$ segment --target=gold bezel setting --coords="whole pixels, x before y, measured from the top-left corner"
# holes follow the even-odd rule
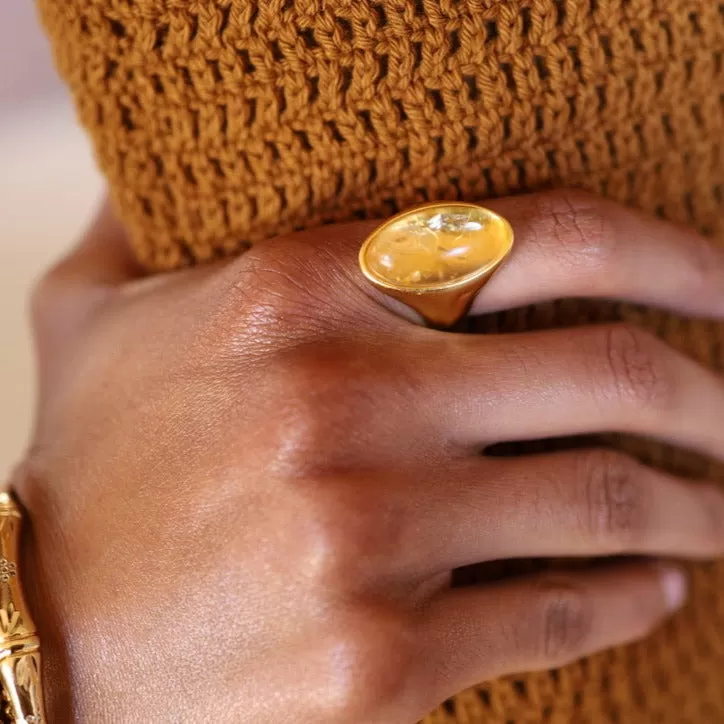
[[[465,314],[476,294],[500,267],[510,254],[514,243],[514,231],[507,219],[484,206],[462,202],[434,202],[415,207],[395,215],[376,228],[363,243],[359,253],[360,269],[368,281],[381,291],[413,308],[432,326],[446,327],[451,326]],[[397,283],[380,275],[371,266],[368,260],[370,250],[383,234],[406,218],[437,211],[441,216],[456,210],[466,210],[488,219],[502,232],[503,244],[497,239],[496,246],[500,246],[490,260],[473,271],[452,280],[434,283]]]

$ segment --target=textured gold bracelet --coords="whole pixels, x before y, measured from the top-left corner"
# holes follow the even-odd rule
[[[24,597],[20,574],[19,549],[23,513],[9,492],[0,492],[0,679],[3,695],[5,720],[17,724],[37,724],[46,722],[42,690],[40,641]]]

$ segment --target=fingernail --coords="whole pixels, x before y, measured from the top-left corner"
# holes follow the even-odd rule
[[[667,610],[672,612],[680,609],[687,597],[688,591],[688,579],[685,573],[681,569],[671,566],[660,564],[660,574],[661,584],[666,604]]]

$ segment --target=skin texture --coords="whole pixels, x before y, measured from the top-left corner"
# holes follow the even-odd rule
[[[498,675],[560,665],[597,650],[645,636],[684,601],[686,584],[681,571],[656,559],[713,557],[724,551],[724,498],[712,483],[682,481],[608,450],[585,450],[511,459],[481,456],[478,451],[497,442],[612,430],[652,436],[724,459],[724,384],[715,376],[633,326],[611,326],[485,337],[432,331],[417,325],[414,313],[369,288],[356,267],[356,252],[375,223],[328,227],[273,240],[235,261],[144,279],[127,254],[123,231],[105,209],[78,248],[45,276],[33,303],[41,393],[33,443],[13,483],[32,520],[25,545],[30,597],[44,636],[51,711],[58,721],[208,721],[313,724],[414,722],[444,698],[466,686]],[[475,315],[551,298],[587,295],[627,299],[712,318],[724,317],[724,256],[692,233],[577,192],[556,192],[490,203],[512,221],[518,240],[512,259],[474,303]],[[505,558],[614,554],[650,557],[650,561],[552,573],[462,589],[449,587],[454,567]]]

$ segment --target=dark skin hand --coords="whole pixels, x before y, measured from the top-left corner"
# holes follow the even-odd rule
[[[720,379],[634,326],[616,325],[483,337],[433,331],[416,324],[415,314],[369,288],[356,266],[356,250],[375,224],[361,223],[319,229],[269,241],[234,261],[144,279],[127,254],[122,230],[106,209],[76,250],[45,277],[34,298],[34,315],[40,373],[40,397],[33,443],[13,483],[33,522],[25,550],[30,599],[44,635],[50,712],[55,721],[197,721],[330,724],[415,722],[446,696],[498,675],[558,666],[601,649],[644,637],[683,603],[687,588],[682,572],[660,559],[715,557],[724,552],[724,496],[713,484],[685,481],[644,466],[622,454],[598,449],[510,459],[479,456],[480,449],[498,442],[613,430],[645,435],[724,459],[724,385]],[[581,193],[556,192],[490,203],[512,221],[518,239],[512,258],[475,301],[474,315],[553,298],[582,296],[626,299],[711,318],[724,317],[724,257],[697,235]],[[563,571],[463,589],[449,587],[453,568],[508,557],[640,555],[651,562],[611,564],[601,569]]]

